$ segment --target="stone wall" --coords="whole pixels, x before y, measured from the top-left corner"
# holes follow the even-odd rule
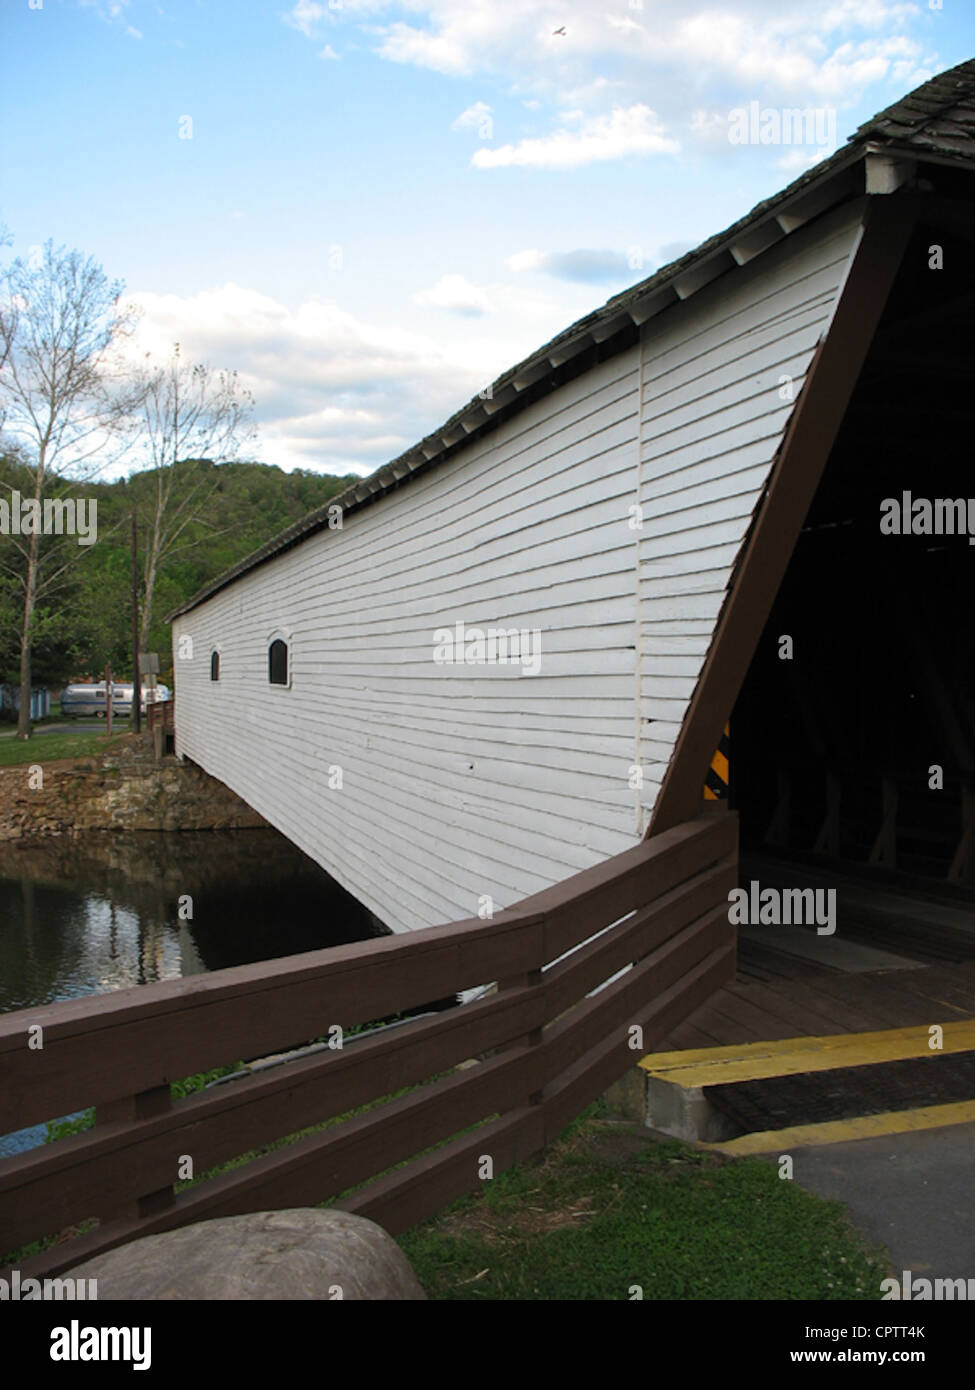
[[[38,764],[42,777],[28,765],[0,768],[0,842],[30,835],[62,835],[91,830],[160,831],[230,829],[264,827],[268,823],[226,787],[193,765],[179,763],[171,757],[155,762],[149,737],[131,736],[110,754],[81,760]]]

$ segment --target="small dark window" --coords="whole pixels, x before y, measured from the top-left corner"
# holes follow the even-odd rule
[[[287,686],[288,682],[288,648],[286,642],[276,638],[270,645],[268,659],[269,683]]]
[[[218,681],[220,676],[220,655],[218,651],[212,651],[210,661],[210,681]]]

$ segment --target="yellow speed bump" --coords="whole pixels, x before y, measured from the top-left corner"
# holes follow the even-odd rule
[[[933,1038],[928,1025],[918,1025],[894,1030],[791,1039],[646,1055],[638,1065],[652,1076],[685,1088],[727,1084],[766,1078],[975,1050],[975,1019],[942,1024],[941,1048],[931,1048]]]
[[[938,1128],[975,1121],[975,1100],[914,1109],[790,1127],[779,1130],[750,1133],[734,1139],[703,1146],[730,1155],[744,1156],[784,1152],[793,1148],[867,1139],[881,1136]]]

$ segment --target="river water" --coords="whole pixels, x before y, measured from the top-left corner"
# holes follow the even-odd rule
[[[0,1013],[226,968],[386,934],[386,928],[327,874],[274,830],[255,829],[236,831],[119,834],[95,832],[75,837],[34,838],[0,844]],[[44,1126],[0,1136],[0,1157],[43,1142]]]

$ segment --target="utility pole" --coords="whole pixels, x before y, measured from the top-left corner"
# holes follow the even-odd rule
[[[105,672],[106,690],[106,733],[109,738],[111,736],[112,720],[112,686],[111,663],[107,663]]]
[[[137,568],[137,514],[134,506],[132,512],[132,566],[131,575],[133,675],[133,729],[137,734],[141,732],[141,701],[139,652],[138,597]]]

